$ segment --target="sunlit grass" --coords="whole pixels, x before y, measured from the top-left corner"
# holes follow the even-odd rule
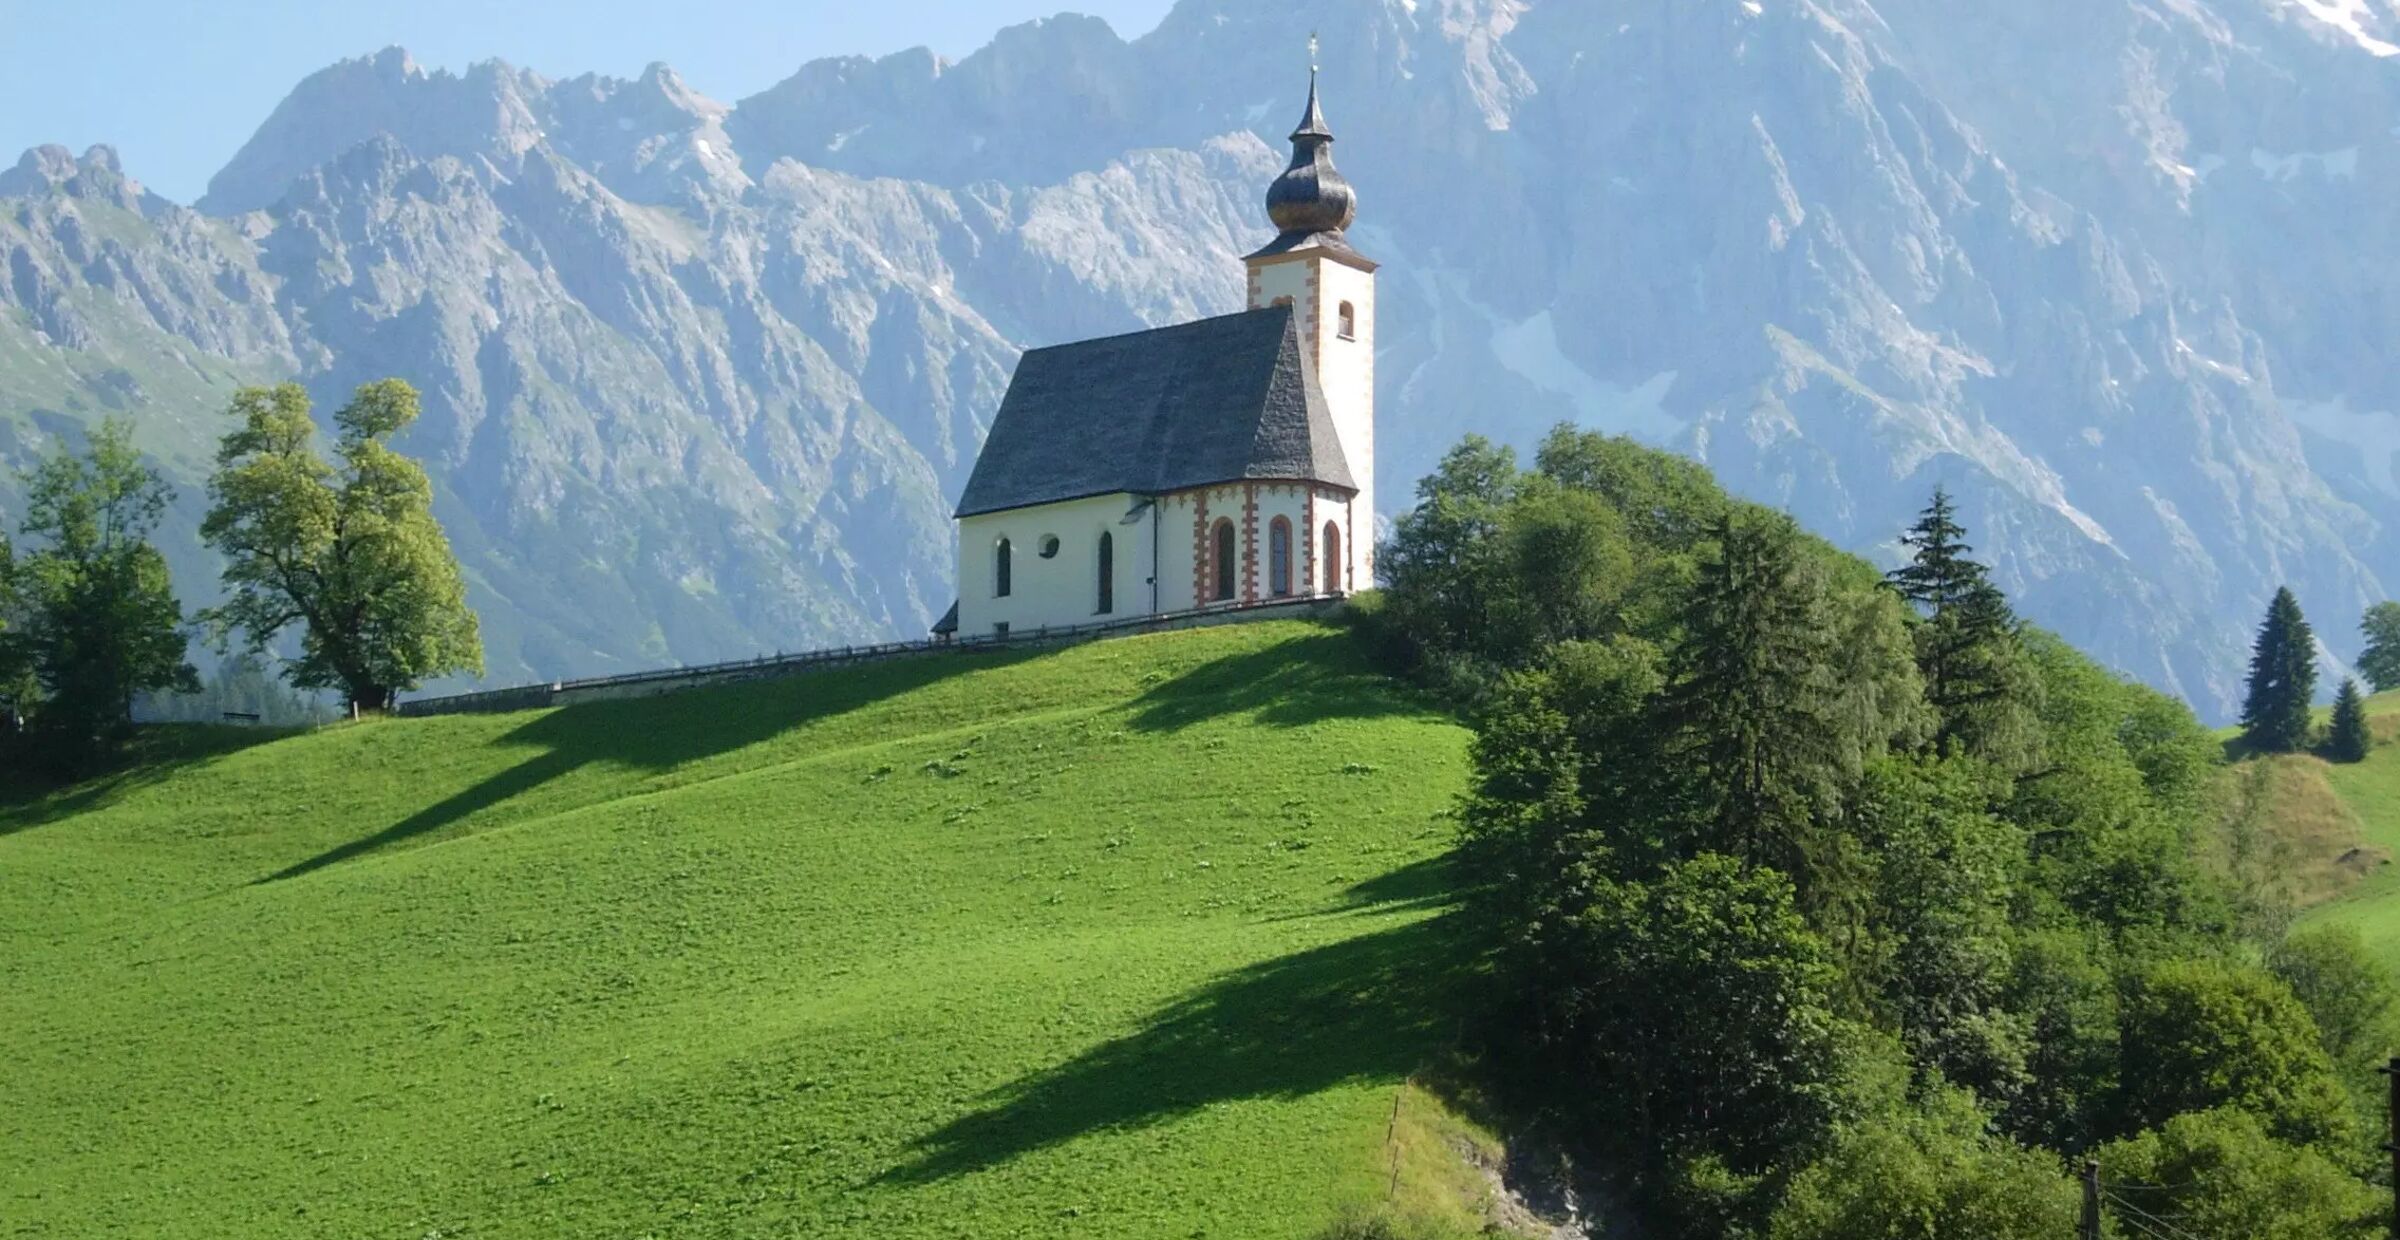
[[[566,712],[371,723],[265,740],[212,730],[159,735],[144,767],[114,781],[0,807],[0,1220],[17,1234],[183,1236],[1306,1236],[1349,1206],[1473,1178],[1433,1157],[1435,1122],[1392,1111],[1400,1083],[1455,1037],[1458,949],[1445,918],[1448,811],[1465,775],[1465,731],[1364,667],[1343,635],[1287,623],[1128,639],[1042,656],[934,659]]]

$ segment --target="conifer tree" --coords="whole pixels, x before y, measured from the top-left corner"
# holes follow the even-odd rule
[[[2326,754],[2333,761],[2347,763],[2361,762],[2367,757],[2372,744],[2364,697],[2354,679],[2345,678],[2333,709]]]
[[[2313,633],[2289,588],[2278,589],[2254,644],[2242,723],[2244,743],[2260,752],[2293,752],[2306,747],[2311,729],[2311,708],[2316,678],[2316,654]]]
[[[2367,639],[2367,645],[2356,666],[2377,693],[2400,688],[2400,603],[2385,601],[2370,607],[2362,619],[2361,630]]]
[[[1818,816],[1858,758],[1845,747],[1825,582],[1799,550],[1796,530],[1785,517],[1760,515],[1720,518],[1714,531],[1717,553],[1704,564],[1692,596],[1666,702],[1676,751],[1692,776],[1688,793],[1704,834],[1697,847],[1725,852],[1747,862],[1772,864],[1805,884]]]
[[[1913,553],[1910,563],[1888,574],[1887,581],[1925,618],[1917,633],[1917,655],[1927,701],[1939,717],[1933,745],[1940,754],[1981,753],[2003,747],[2010,733],[2026,730],[2008,701],[2021,681],[2016,656],[2017,620],[2003,593],[1989,579],[1988,567],[1973,559],[1952,499],[1938,487],[1929,506],[1901,540]]]

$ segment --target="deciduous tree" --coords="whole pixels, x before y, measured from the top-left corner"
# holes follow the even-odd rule
[[[2400,688],[2400,603],[2387,601],[2378,603],[2369,608],[2362,619],[2361,630],[2368,641],[2357,665],[2358,669],[2378,693]]]
[[[144,691],[196,689],[197,675],[185,659],[187,637],[165,560],[149,541],[165,509],[171,489],[132,444],[130,425],[111,419],[93,431],[87,451],[79,456],[62,447],[27,475],[28,509],[19,533],[28,550],[12,571],[23,627],[14,641],[38,689],[37,729],[57,742],[62,760],[79,763],[130,727],[133,699]]]
[[[2283,982],[2255,967],[2195,958],[2160,961],[2131,979],[2120,1015],[2122,1118],[2127,1130],[2149,1129],[2183,1113],[2228,1106],[2256,1116],[2272,1136],[2295,1143],[2341,1148],[2355,1135],[2356,1118],[2334,1074],[2314,1020]]]
[[[2243,1240],[2373,1240],[2384,1235],[2389,1198],[2350,1175],[2325,1154],[2276,1140],[2255,1116],[2232,1108],[2178,1115],[2156,1129],[2096,1150],[2106,1181],[2129,1207],[2117,1207],[2118,1216],[2149,1222],[2124,1234],[2239,1237]],[[2159,1225],[2171,1219],[2172,1233]]]
[[[241,423],[221,444],[202,536],[227,557],[224,580],[229,599],[210,616],[223,630],[239,634],[253,651],[266,651],[287,628],[300,626],[300,655],[288,668],[294,686],[339,689],[356,709],[387,709],[397,693],[433,676],[483,670],[477,618],[466,604],[461,568],[431,510],[431,487],[422,468],[390,447],[390,439],[418,416],[417,394],[405,382],[389,379],[362,386],[333,420],[340,434],[332,464],[315,452],[309,398],[296,383],[237,392],[230,411]]]

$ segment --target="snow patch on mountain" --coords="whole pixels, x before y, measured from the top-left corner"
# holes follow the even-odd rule
[[[2367,22],[2375,13],[2368,0],[2289,0],[2289,3],[2346,34],[2361,48],[2378,57],[2400,56],[2400,46],[2376,37],[2367,30]]]

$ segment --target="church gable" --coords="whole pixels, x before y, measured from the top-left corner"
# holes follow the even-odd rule
[[[1111,493],[1158,494],[1219,483],[1275,479],[1356,488],[1290,307],[1271,307],[1161,329],[1031,351],[1023,356],[958,507],[960,517]]]

